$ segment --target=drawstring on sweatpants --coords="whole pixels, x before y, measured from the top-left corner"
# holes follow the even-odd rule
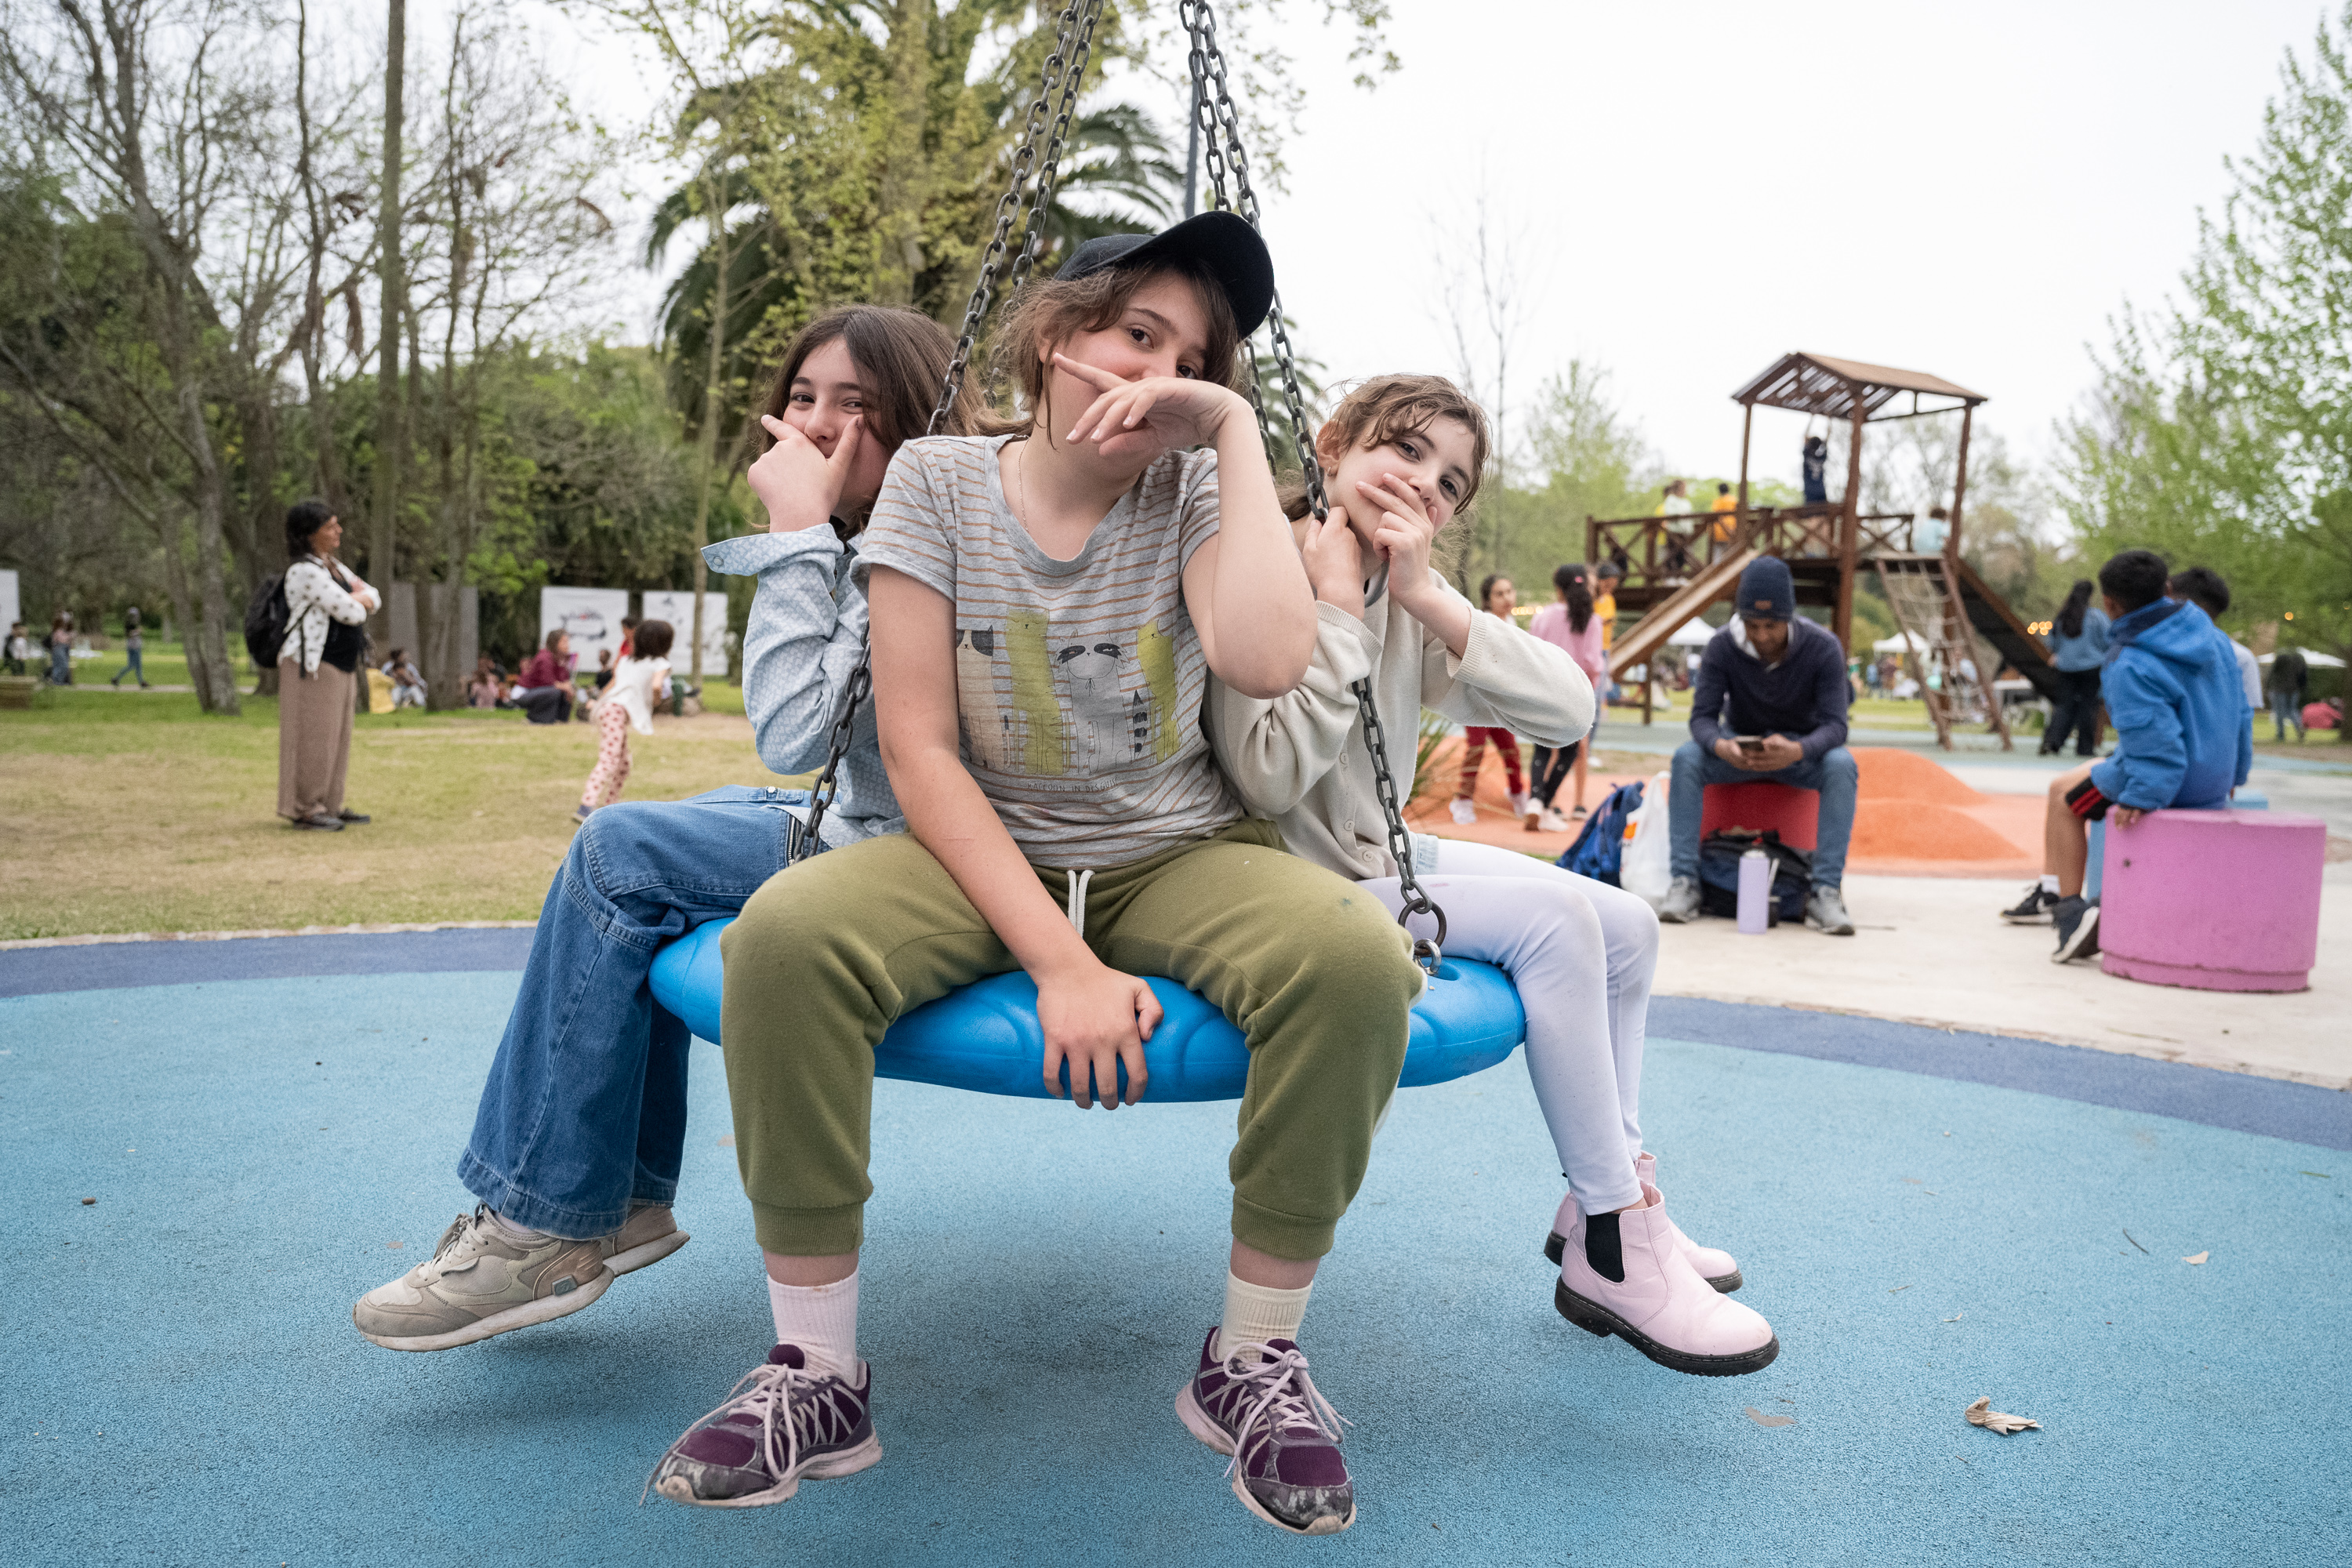
[[[1068,918],[1080,937],[1085,938],[1087,893],[1094,871],[1087,869],[1074,869],[1066,873]]]

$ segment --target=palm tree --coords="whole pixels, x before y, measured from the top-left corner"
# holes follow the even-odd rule
[[[1183,177],[1170,145],[1140,107],[1118,101],[1073,118],[1043,227],[1036,273],[1048,276],[1069,249],[1100,235],[1149,232],[1176,216]],[[729,264],[723,382],[730,390],[721,428],[731,433],[763,390],[763,378],[782,339],[834,300],[798,265],[749,161],[738,160],[710,181],[726,205]],[[669,368],[671,397],[690,428],[699,429],[715,270],[713,247],[707,240],[665,291],[658,321],[659,344]],[[704,177],[698,173],[667,195],[656,208],[648,229],[644,262],[657,268],[681,230],[703,231]],[[977,266],[923,268],[917,278],[916,300],[950,326],[958,326]],[[1010,152],[994,162],[986,201],[969,204],[982,226],[993,219],[994,195],[1010,176]],[[974,256],[986,237],[984,228],[970,239]]]

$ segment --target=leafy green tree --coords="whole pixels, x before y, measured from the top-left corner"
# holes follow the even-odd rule
[[[2207,216],[2177,305],[2158,314],[2126,313],[2118,322],[2086,409],[2064,426],[2061,498],[2090,560],[2128,546],[2152,547],[2179,565],[2207,563],[2231,580],[2235,603],[2225,623],[2238,632],[2294,615],[2294,640],[2352,652],[2352,6],[2317,26],[2308,56],[2288,56],[2253,152],[2228,162],[2234,184],[2218,217]]]
[[[1591,361],[1572,358],[1564,371],[1544,381],[1528,414],[1529,461],[1513,469],[1532,482],[1498,484],[1494,468],[1471,517],[1450,531],[1459,538],[1450,574],[1465,587],[1492,572],[1508,575],[1519,585],[1523,599],[1548,599],[1550,572],[1559,563],[1584,559],[1586,519],[1634,516],[1653,510],[1655,460],[1640,429],[1608,394],[1608,371]]]

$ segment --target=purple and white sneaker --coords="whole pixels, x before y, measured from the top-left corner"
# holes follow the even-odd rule
[[[1286,1532],[1309,1536],[1339,1533],[1355,1522],[1356,1508],[1351,1480],[1339,1447],[1339,1426],[1345,1423],[1307,1377],[1307,1361],[1290,1340],[1240,1343],[1222,1361],[1213,1354],[1219,1331],[1213,1327],[1202,1347],[1199,1369],[1178,1395],[1177,1413],[1192,1434],[1216,1451],[1234,1457],[1228,1470],[1234,1492],[1253,1513]],[[1253,1363],[1239,1352],[1252,1351],[1262,1358]]]
[[[861,1383],[855,1386],[835,1374],[813,1375],[805,1370],[805,1356],[796,1345],[777,1344],[763,1363],[741,1378],[724,1403],[689,1427],[669,1448],[647,1481],[650,1489],[675,1501],[705,1507],[744,1508],[782,1502],[793,1497],[802,1478],[825,1479],[850,1475],[878,1463],[882,1454],[871,1423],[871,1366],[860,1362]]]

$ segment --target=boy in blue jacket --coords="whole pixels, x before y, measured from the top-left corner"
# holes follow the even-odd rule
[[[2049,786],[2042,881],[2019,907],[2004,913],[2012,921],[2053,917],[2059,935],[2053,963],[2091,956],[2097,952],[2097,903],[2083,898],[2089,821],[2107,819],[2114,830],[2126,830],[2149,810],[2221,807],[2249,777],[2252,731],[2231,644],[2200,606],[2167,598],[2168,563],[2149,551],[2129,549],[2103,565],[2097,577],[2112,623],[2100,690],[2118,739],[2113,755],[2063,773]]]

